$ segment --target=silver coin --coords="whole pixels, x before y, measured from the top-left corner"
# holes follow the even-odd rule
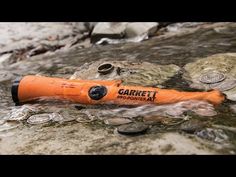
[[[120,125],[127,124],[132,122],[132,120],[125,118],[110,118],[105,120],[104,119],[104,123],[108,125],[115,125],[113,126]]]
[[[219,90],[220,91],[226,91],[234,88],[235,86],[236,88],[236,80],[232,79],[228,79],[230,80],[225,80],[225,81],[220,83],[210,84],[210,88]]]
[[[38,124],[42,124],[48,122],[52,119],[52,115],[51,117],[50,114],[37,114],[35,115],[34,115],[30,117],[27,119],[27,123],[31,124],[35,124],[33,125]]]
[[[206,108],[197,108],[199,109],[195,109],[192,111],[196,113],[196,114],[201,116],[212,117],[217,115],[217,112],[211,109],[206,109],[208,108],[204,109]]]
[[[209,73],[202,74],[200,77],[199,81],[206,84],[210,84],[220,82],[224,80],[225,79],[225,75],[221,73],[217,72],[207,72]]]
[[[122,125],[117,128],[118,133],[128,135],[133,135],[142,133],[146,132],[146,131],[148,128],[148,126],[142,123],[132,123],[128,124]]]

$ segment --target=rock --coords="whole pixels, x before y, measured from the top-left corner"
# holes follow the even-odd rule
[[[13,78],[13,74],[12,73],[8,71],[2,71],[4,70],[0,71],[0,82],[3,82],[11,80]]]
[[[204,123],[203,123],[200,121],[196,120],[192,119],[194,120],[190,120],[186,122],[185,121],[182,125],[181,123],[180,130],[181,130],[188,133],[193,133],[200,130],[204,127]]]
[[[9,62],[11,57],[12,57],[12,53],[7,53],[0,56],[0,67],[3,66],[3,67],[7,65],[8,65]]]
[[[104,119],[104,123],[108,125],[115,125],[113,126],[120,125],[127,124],[132,122],[132,120],[125,118],[110,118],[105,120]]]
[[[184,66],[186,73],[182,76],[188,81],[193,83],[189,87],[200,89],[199,88],[206,90],[212,89],[213,88],[221,90],[222,92],[226,94],[227,98],[231,100],[236,101],[236,87],[234,87],[234,82],[232,82],[236,77],[236,53],[220,53],[222,54],[217,54],[213,55],[203,58],[199,58],[196,62],[190,63]],[[219,87],[217,87],[217,84],[212,85],[212,84],[203,83],[198,79],[205,73],[209,73],[211,72],[215,72],[222,73],[226,79],[221,81]]]
[[[150,36],[154,35],[157,30],[158,24],[157,22],[136,22],[132,23],[129,23],[127,24],[125,32],[125,36],[128,38],[132,38],[138,36],[140,36],[146,33],[147,33],[149,37]]]
[[[5,131],[16,128],[20,125],[20,123],[15,121],[7,122],[6,120],[6,122],[0,125],[0,132]]]
[[[116,23],[108,22],[99,22],[94,28],[91,35],[91,42],[94,43],[95,43],[101,39],[104,38],[116,39],[120,39],[124,37],[125,33],[125,31],[127,23],[125,22]]]
[[[176,65],[171,64],[169,65],[159,65],[147,62],[143,62],[141,63],[137,62],[123,61],[115,61],[109,62],[110,64],[114,66],[114,68],[111,73],[105,75],[103,74],[98,73],[98,69],[101,64],[109,63],[105,60],[100,60],[91,63],[87,63],[78,68],[76,72],[72,75],[70,79],[74,79],[97,80],[123,80],[122,84],[127,85],[150,86],[154,86],[159,85],[163,83],[172,77],[180,71],[180,67]]]

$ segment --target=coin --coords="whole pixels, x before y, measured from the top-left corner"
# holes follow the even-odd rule
[[[52,118],[50,115],[51,114],[38,114],[34,115],[28,118],[27,121],[29,124],[42,124],[50,121]]]
[[[220,83],[210,84],[210,86],[212,89],[216,89],[220,91],[226,91],[231,89],[235,87],[236,87],[236,80],[232,79],[228,79],[230,80],[225,80],[225,81]]]
[[[207,109],[203,108],[199,108],[195,109],[192,111],[201,116],[203,116],[212,117],[217,115],[217,112],[215,110],[209,109],[205,108]]]
[[[148,126],[142,123],[132,123],[128,124],[119,126],[117,130],[118,132],[118,133],[127,135],[131,135],[140,134],[146,132],[148,128]]]
[[[104,123],[108,125],[115,125],[113,126],[120,125],[127,124],[132,122],[132,120],[125,118],[110,118],[105,120],[104,119]]]
[[[224,80],[225,79],[225,75],[221,73],[217,72],[207,72],[209,73],[202,74],[199,80],[201,82],[206,84],[210,84],[220,82]]]

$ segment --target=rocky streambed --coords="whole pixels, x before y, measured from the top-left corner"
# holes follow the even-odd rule
[[[44,52],[29,56],[28,49],[25,57],[20,59],[16,49],[2,51],[0,59],[0,96],[1,100],[0,107],[0,154],[236,154],[236,127],[235,80],[236,72],[235,68],[236,54],[236,23],[177,23],[161,28],[154,34],[151,29],[152,37],[150,39],[137,42],[127,40],[119,42],[117,35],[105,45],[91,45],[84,47],[79,47],[83,40],[77,43],[75,47],[70,48],[68,42],[63,43],[61,48],[50,53]],[[204,91],[216,88],[226,94],[228,99],[222,104],[218,106],[214,106],[206,102],[193,100],[166,105],[148,105],[131,107],[127,106],[107,105],[83,105],[53,100],[44,100],[19,106],[15,106],[11,98],[10,90],[12,81],[18,76],[22,76],[29,74],[58,77],[70,79],[114,80],[123,80],[123,84],[147,86],[188,91]],[[102,74],[97,71],[100,65],[108,63],[114,67],[109,73]],[[95,38],[96,43],[101,36],[96,33]],[[128,30],[128,34],[132,36],[136,32]],[[57,40],[52,36],[49,41]],[[69,32],[65,29],[64,33]],[[74,35],[71,39],[75,39]]]

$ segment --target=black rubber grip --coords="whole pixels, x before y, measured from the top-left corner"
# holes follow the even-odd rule
[[[12,100],[16,103],[14,104],[19,105],[20,101],[19,103],[18,92],[18,90],[19,84],[22,78],[23,77],[20,77],[16,79],[13,83],[11,88]]]

